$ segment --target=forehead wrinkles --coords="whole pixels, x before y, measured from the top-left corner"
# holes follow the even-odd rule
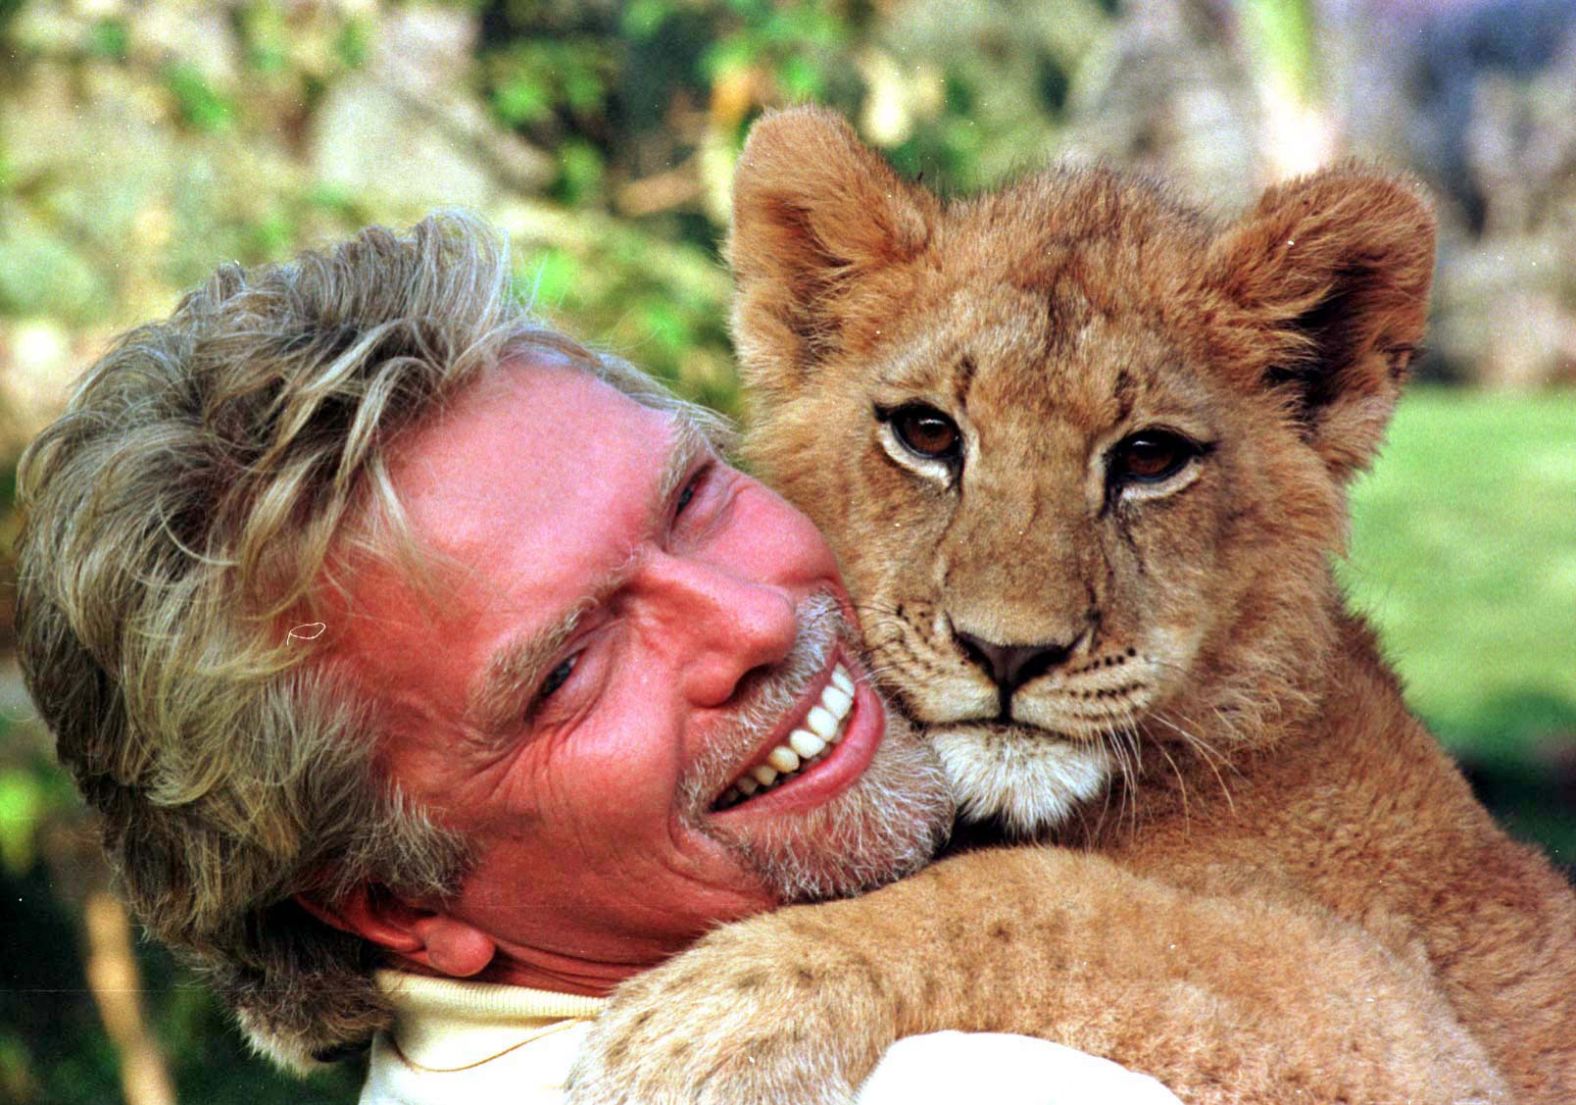
[[[505,731],[520,717],[535,688],[586,615],[609,601],[638,570],[646,542],[666,524],[666,508],[701,457],[713,455],[710,441],[696,424],[679,414],[672,417],[670,442],[650,498],[645,527],[634,535],[621,560],[607,568],[540,629],[515,637],[487,660],[479,679],[468,690],[464,716],[489,739]]]

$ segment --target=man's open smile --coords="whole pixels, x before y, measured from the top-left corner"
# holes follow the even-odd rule
[[[762,749],[758,750],[711,806],[713,814],[728,811],[748,803],[752,805],[770,795],[781,795],[774,807],[792,798],[795,803],[816,804],[835,795],[860,777],[879,743],[884,721],[884,710],[869,688],[857,688],[851,662],[839,654],[818,681],[819,689],[813,685],[794,711],[788,713]],[[790,783],[797,784],[788,794],[780,794]]]

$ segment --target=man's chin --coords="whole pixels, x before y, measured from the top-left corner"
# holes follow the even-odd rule
[[[782,903],[812,901],[853,895],[908,875],[927,864],[949,835],[955,812],[954,801],[939,759],[902,718],[889,711],[886,734],[859,781],[819,806],[769,817],[707,826],[706,832],[743,857]]]

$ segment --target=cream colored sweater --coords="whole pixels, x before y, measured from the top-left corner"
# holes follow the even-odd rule
[[[391,1034],[376,1037],[361,1105],[564,1105],[565,1083],[578,1050],[605,1000],[503,985],[483,984],[383,971],[377,979],[394,1004],[397,1022]],[[1001,1105],[1181,1105],[1157,1081],[1103,1060],[1048,1041],[1006,1034],[943,1032],[904,1039],[893,1046],[859,1092],[859,1105],[951,1105],[979,1100]]]

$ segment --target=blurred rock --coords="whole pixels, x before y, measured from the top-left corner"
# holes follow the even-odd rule
[[[239,48],[229,5],[209,4],[139,4],[126,5],[114,14],[127,19],[127,38],[143,54],[162,61],[175,61],[190,67],[214,84],[232,83],[240,73]]]
[[[26,442],[63,410],[73,382],[102,346],[107,335],[68,331],[54,320],[39,318],[27,320],[0,319],[0,457],[14,457]]]
[[[1452,377],[1505,389],[1534,389],[1576,379],[1576,179],[1576,7],[1567,0],[1452,0],[1427,4],[1391,0],[1331,4],[1369,34],[1355,49],[1349,68],[1357,94],[1349,98],[1349,121],[1361,153],[1411,165],[1423,173],[1440,202],[1441,254],[1436,280],[1431,360]]]
[[[476,34],[475,17],[460,9],[410,8],[388,13],[363,73],[334,84],[318,108],[312,129],[310,162],[313,175],[323,183],[355,193],[384,197],[399,207],[417,213],[435,206],[489,207],[507,192],[537,192],[551,181],[556,170],[551,158],[494,125],[474,98],[467,95],[466,75]]]
[[[1087,65],[1070,101],[1070,148],[1082,154],[1111,160],[1177,182],[1189,196],[1208,199],[1224,210],[1240,209],[1256,196],[1267,170],[1255,139],[1264,130],[1259,103],[1241,51],[1233,49],[1235,33],[1230,14],[1221,7],[1196,0],[1147,0],[1119,25],[1102,48],[1101,56]]]

